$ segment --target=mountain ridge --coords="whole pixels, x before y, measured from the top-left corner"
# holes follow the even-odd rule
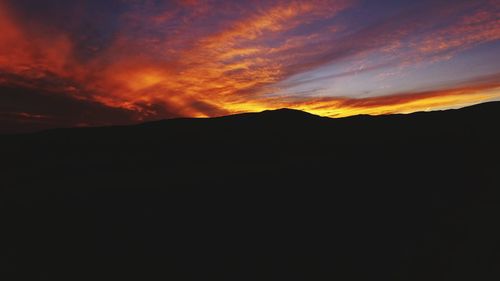
[[[350,117],[337,119],[323,118],[287,110],[222,118],[173,120],[136,126],[58,130],[0,138],[0,177],[1,181],[0,200],[7,244],[4,252],[15,267],[29,267],[29,272],[49,272],[51,276],[69,276],[78,273],[72,280],[89,280],[103,270],[125,279],[155,280],[158,275],[177,280],[234,280],[234,274],[245,276],[248,264],[258,280],[370,280],[374,278],[394,281],[497,280],[500,276],[500,240],[500,228],[497,222],[500,215],[500,131],[497,124],[500,119],[500,103],[492,103],[457,110],[399,115]],[[46,253],[65,258],[56,267]],[[196,268],[188,277],[184,268]],[[15,274],[8,280],[18,280]]]
[[[91,130],[96,129],[100,130],[107,129],[122,129],[140,127],[157,126],[171,122],[210,122],[213,120],[231,120],[247,118],[271,117],[279,119],[293,121],[289,118],[296,120],[300,118],[305,118],[329,120],[371,119],[386,118],[410,117],[431,114],[439,114],[455,112],[467,112],[491,110],[496,111],[500,111],[500,101],[493,101],[484,103],[468,106],[462,108],[430,111],[421,111],[401,114],[389,114],[375,115],[363,114],[345,117],[335,118],[313,114],[305,111],[287,108],[283,108],[272,110],[266,110],[259,112],[252,112],[229,115],[217,117],[199,118],[182,117],[180,118],[164,119],[135,124],[125,125],[96,126],[82,127],[72,127],[48,129],[35,132],[4,134],[0,134],[0,137],[5,136],[27,135],[36,134],[42,134],[47,132],[79,130]]]

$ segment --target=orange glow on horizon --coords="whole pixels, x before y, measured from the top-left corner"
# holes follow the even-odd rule
[[[474,88],[469,88],[442,90],[421,93],[386,96],[362,99],[333,98],[313,99],[304,99],[293,101],[285,102],[278,100],[267,100],[260,103],[254,102],[230,105],[228,109],[233,113],[256,112],[272,109],[287,108],[300,110],[321,116],[327,117],[338,118],[359,115],[373,115],[404,114],[425,111],[453,109],[490,101],[500,100],[500,84],[496,85],[481,86]]]

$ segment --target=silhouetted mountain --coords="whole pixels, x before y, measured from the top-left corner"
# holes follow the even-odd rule
[[[34,134],[0,136],[2,192],[1,198],[4,244],[0,269],[6,280],[52,280],[61,278],[73,280],[378,280],[497,280],[500,276],[500,132],[497,124],[500,119],[500,103],[488,103],[458,110],[372,117],[362,116],[332,120],[289,109],[208,119],[179,119],[154,122],[133,126],[49,130]]]

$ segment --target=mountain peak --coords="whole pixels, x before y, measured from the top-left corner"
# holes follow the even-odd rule
[[[261,114],[267,115],[282,116],[298,116],[315,117],[319,117],[319,116],[303,111],[294,109],[286,108],[279,108],[281,109],[270,110],[266,110],[261,112]]]

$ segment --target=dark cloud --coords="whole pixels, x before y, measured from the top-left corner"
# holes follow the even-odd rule
[[[51,92],[29,88],[0,86],[0,133],[7,133],[35,131],[51,128],[81,126],[99,126],[108,125],[129,124],[135,122],[135,112],[122,109],[106,107],[105,105],[88,100],[77,99],[70,95],[64,94],[55,94]]]
[[[135,103],[136,110],[108,106],[100,102],[94,101],[92,93],[84,88],[79,88],[74,82],[49,74],[40,79],[28,78],[23,76],[2,74],[0,78],[10,81],[0,86],[0,133],[14,133],[36,131],[52,128],[80,126],[103,126],[131,124],[146,121],[182,117],[177,113],[175,108],[171,110],[162,101],[152,102],[147,104],[141,103]]]

